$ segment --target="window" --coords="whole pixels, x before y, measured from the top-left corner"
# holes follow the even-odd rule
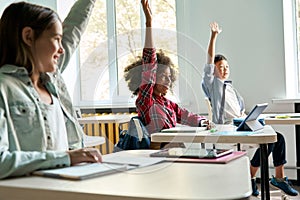
[[[96,106],[115,105],[128,106],[128,104],[134,105],[135,98],[131,96],[131,92],[128,90],[127,85],[123,78],[123,74],[124,68],[132,62],[137,56],[141,56],[143,46],[145,22],[144,16],[140,4],[140,0],[97,0],[90,21],[81,42],[79,53],[79,79],[77,88],[80,88],[78,98],[74,102],[80,106]],[[175,0],[156,0],[150,2],[154,16],[153,20],[155,45],[157,49],[163,49],[171,58],[174,63],[177,64],[176,19]]]
[[[299,44],[300,38],[300,0],[296,0],[296,4],[295,8],[296,12],[295,11],[296,15],[296,25],[297,39],[296,37],[297,41],[297,67],[298,65],[297,70],[297,74],[296,72],[298,80],[297,82],[299,83],[297,84],[298,88],[297,93],[300,94],[300,72],[299,68],[300,68],[299,64],[300,58],[300,42]]]
[[[286,82],[286,98],[291,99],[300,98],[300,72],[299,59],[300,59],[299,55],[300,45],[299,41],[300,33],[300,20],[299,22],[300,16],[300,0],[289,0],[283,1],[284,27],[284,34],[285,56]]]

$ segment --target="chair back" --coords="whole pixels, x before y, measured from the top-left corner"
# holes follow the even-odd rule
[[[208,118],[211,122],[212,120],[212,110],[211,103],[208,97],[205,97],[205,101],[207,106],[208,114]]]

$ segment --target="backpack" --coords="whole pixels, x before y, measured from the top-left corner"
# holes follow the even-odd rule
[[[148,132],[146,128],[138,116],[134,116],[136,117],[132,117],[129,123],[129,125],[128,130],[124,130],[120,132],[119,137],[119,141],[115,144],[113,152],[116,152],[124,150],[148,149],[150,148],[150,137]]]

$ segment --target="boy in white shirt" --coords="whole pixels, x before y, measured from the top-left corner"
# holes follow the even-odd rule
[[[210,100],[213,113],[213,123],[220,124],[232,123],[232,119],[242,117],[245,115],[245,107],[243,98],[240,95],[233,87],[230,81],[227,81],[230,72],[227,59],[222,55],[215,55],[215,47],[217,36],[222,31],[216,22],[210,24],[211,30],[211,35],[208,48],[207,63],[204,68],[204,73],[202,83],[202,88],[205,94]],[[286,153],[285,140],[282,134],[277,132],[277,142],[268,145],[268,156],[272,151],[273,159],[273,163],[275,167],[275,177],[273,176],[270,182],[272,185],[282,190],[287,194],[293,196],[298,196],[298,191],[291,187],[289,183],[288,178],[284,176],[284,165],[286,162]],[[260,166],[260,149],[258,148],[250,162],[250,171],[252,180],[252,195],[257,196],[259,195],[255,180],[255,176]]]

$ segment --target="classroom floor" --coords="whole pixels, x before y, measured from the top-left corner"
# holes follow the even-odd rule
[[[270,194],[271,200],[300,200],[300,195],[296,196],[297,197],[289,196],[284,196],[283,192],[282,192],[278,189],[273,188],[270,184]],[[250,200],[258,200],[262,198],[260,196],[256,197],[252,196],[251,195]],[[296,190],[300,192],[300,186],[293,185],[293,186]],[[257,184],[259,188],[260,188],[260,184]],[[282,197],[283,195],[283,199]]]

